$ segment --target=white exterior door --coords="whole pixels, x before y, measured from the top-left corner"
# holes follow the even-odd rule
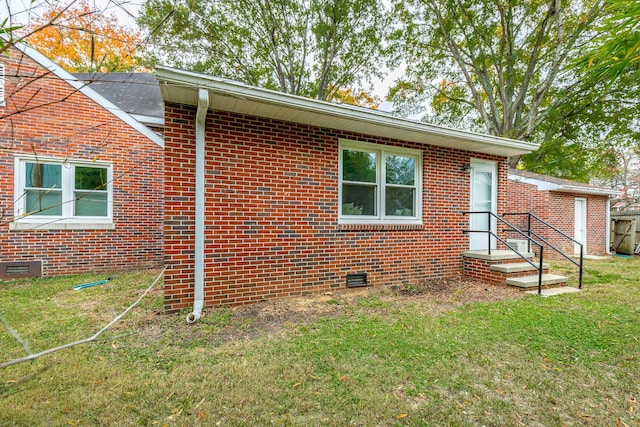
[[[497,166],[496,162],[477,160],[472,160],[470,166],[471,166],[470,199],[470,208],[471,212],[486,211],[496,214],[497,196]],[[496,230],[496,221],[494,217],[489,218],[488,214],[472,214],[470,217],[470,230],[492,230],[495,234]],[[489,240],[487,233],[469,233],[470,245],[470,250],[488,250]],[[492,236],[490,244],[492,249],[496,247],[496,240]]]
[[[574,231],[574,239],[579,242],[583,244],[583,253],[586,254],[586,244],[587,240],[586,236],[587,226],[587,202],[585,198],[575,198],[575,208]],[[574,244],[574,254],[580,254],[580,248],[578,244]]]

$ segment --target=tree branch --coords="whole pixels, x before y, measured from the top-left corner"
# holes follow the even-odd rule
[[[457,46],[453,41],[451,35],[446,31],[446,27],[438,4],[433,0],[428,0],[427,6],[429,7],[436,17],[439,27],[444,37],[447,47],[460,67],[472,95],[476,109],[477,109],[483,121],[487,126],[489,133],[495,135],[498,130],[492,124],[493,122],[485,108],[480,95],[473,80],[466,67],[460,51]]]
[[[112,326],[131,310],[153,289],[168,267],[165,266],[158,276],[148,288],[142,293],[138,299],[101,329],[93,335],[87,338],[62,345],[42,351],[38,353],[31,353],[27,356],[20,358],[11,360],[0,364],[0,369],[20,363],[35,359],[64,349],[94,341],[104,332]]]

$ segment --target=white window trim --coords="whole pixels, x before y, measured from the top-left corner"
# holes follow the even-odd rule
[[[423,165],[423,152],[418,150],[350,140],[344,139],[339,139],[339,176],[338,183],[339,189],[338,212],[338,224],[392,224],[415,225],[422,225],[422,197],[423,187],[422,183]],[[374,216],[342,215],[342,196],[343,178],[342,155],[344,149],[349,149],[365,151],[374,151],[378,153],[378,157],[376,185],[378,189],[377,198],[377,209],[378,215]],[[388,216],[384,215],[385,205],[384,207],[386,192],[385,175],[384,171],[385,165],[383,159],[386,154],[406,156],[415,158],[415,186],[416,190],[415,203],[415,216],[410,217]]]
[[[10,226],[10,230],[20,230],[43,229],[47,230],[56,229],[114,229],[113,218],[113,166],[111,162],[69,159],[65,160],[59,158],[23,155],[16,155],[14,166],[14,221]],[[25,215],[24,210],[25,198],[23,197],[25,185],[25,170],[27,162],[35,162],[61,165],[63,169],[62,177],[63,207],[61,216],[47,215]],[[74,206],[73,199],[74,192],[73,171],[76,166],[107,167],[107,216],[103,217],[83,216],[73,216],[73,210]]]

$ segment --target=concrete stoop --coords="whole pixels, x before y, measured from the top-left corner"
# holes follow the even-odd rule
[[[537,274],[530,276],[509,278],[506,282],[509,285],[522,288],[529,288],[538,287],[538,282],[539,278]],[[547,273],[542,275],[542,287],[557,286],[568,282],[568,277],[554,274]]]
[[[512,250],[492,250],[490,254],[486,251],[465,251],[463,255],[465,274],[470,277],[497,284],[505,284],[525,289],[535,288],[537,294],[538,280],[537,262],[535,267],[525,261]],[[569,281],[568,277],[549,273],[550,264],[543,263],[542,287],[555,289]],[[529,259],[533,259],[534,253],[523,254]]]
[[[463,257],[479,259],[490,261],[512,261],[523,260],[512,250],[507,250],[491,250],[490,254],[488,250],[472,250],[463,252]],[[535,253],[522,253],[529,259],[533,257]]]
[[[525,261],[520,263],[495,264],[490,266],[490,270],[509,274],[510,273],[517,273],[522,272],[537,271],[538,263],[534,263],[535,267]],[[550,264],[546,263],[543,263],[543,271],[550,269]]]

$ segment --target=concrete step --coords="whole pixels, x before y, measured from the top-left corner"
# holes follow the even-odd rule
[[[538,286],[538,275],[533,275],[531,276],[508,278],[507,280],[507,284],[513,286],[524,288],[532,288]],[[549,286],[563,284],[569,281],[569,277],[563,276],[552,274],[543,274],[542,279],[542,286]]]
[[[468,258],[472,258],[485,260],[490,261],[496,261],[516,259],[521,259],[521,257],[512,250],[491,250],[491,254],[486,250],[472,250],[470,251],[463,252],[463,256]],[[535,255],[532,253],[526,253],[524,254],[527,258],[531,258]]]
[[[490,270],[508,274],[511,273],[515,273],[527,271],[537,271],[537,267],[540,263],[533,263],[537,266],[535,268],[530,264],[526,262],[521,263],[495,264],[490,266]],[[550,269],[550,264],[546,263],[543,263],[543,271]]]

